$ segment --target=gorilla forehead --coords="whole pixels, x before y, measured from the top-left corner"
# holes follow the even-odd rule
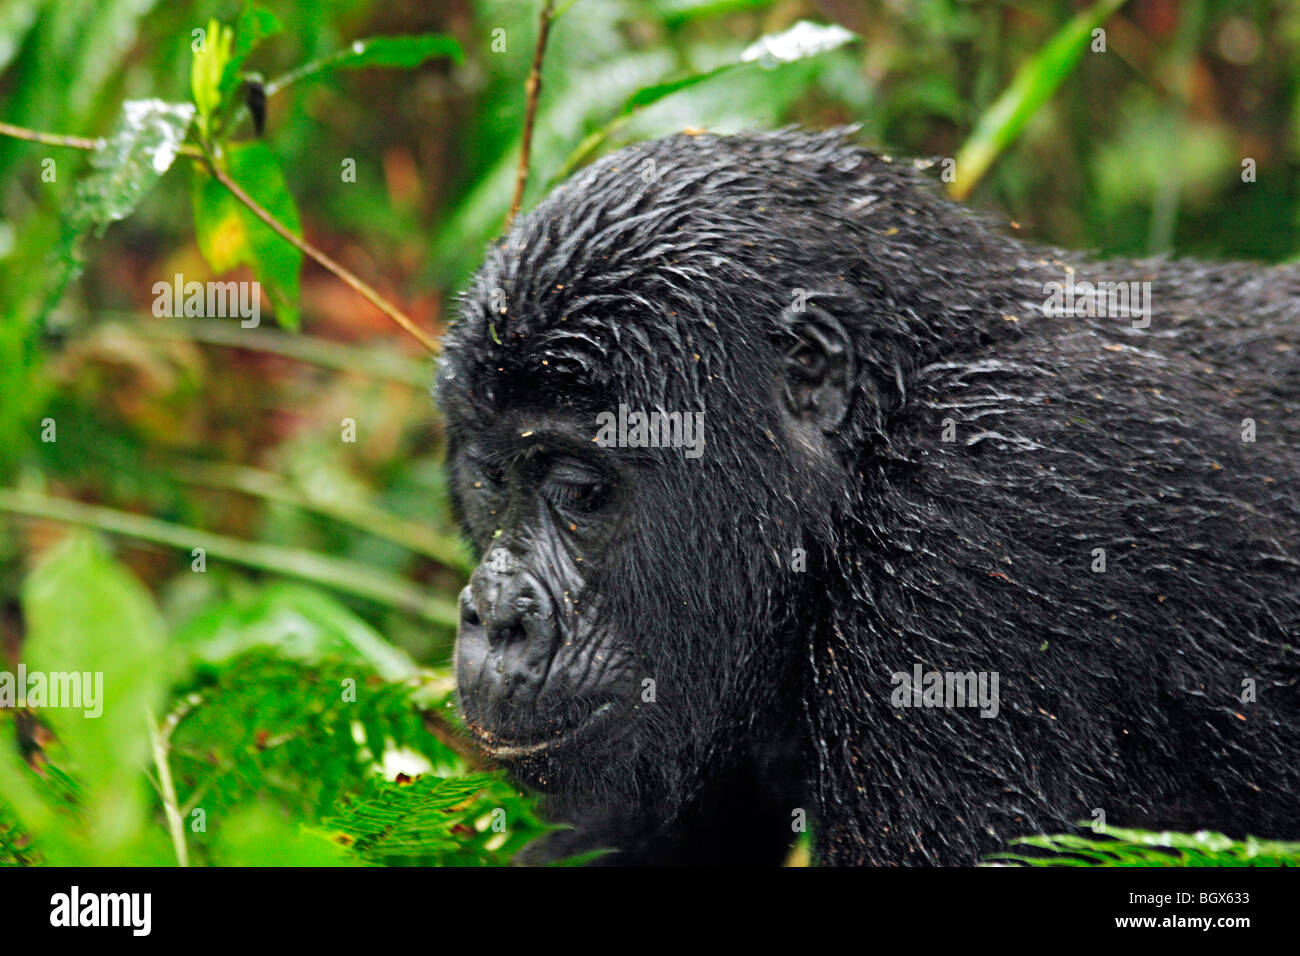
[[[826,196],[860,199],[866,169],[901,176],[866,150],[845,144],[842,130],[823,134],[732,137],[680,135],[623,149],[600,160],[560,186],[492,248],[461,303],[460,318],[445,340],[455,382],[441,381],[440,390],[463,389],[507,404],[515,392],[534,400],[548,393],[566,403],[602,405],[628,399],[666,407],[694,406],[721,391],[742,392],[758,383],[727,380],[727,369],[763,367],[779,315],[794,289],[854,264],[825,260],[825,229],[842,233],[848,250],[866,245],[852,242],[862,223],[827,205]]]

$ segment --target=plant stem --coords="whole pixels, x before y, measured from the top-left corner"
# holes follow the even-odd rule
[[[553,18],[553,0],[546,0],[540,15],[537,43],[531,68],[525,85],[526,99],[525,121],[522,136],[521,151],[512,203],[503,230],[508,232],[521,207],[529,170],[533,134],[541,87],[541,71],[550,28]]]
[[[99,313],[101,319],[117,318],[134,334],[154,338],[183,340],[277,355],[336,371],[360,375],[409,386],[426,392],[431,388],[432,372],[424,359],[415,359],[387,350],[380,351],[325,339],[304,333],[290,333],[268,328],[245,329],[234,323],[221,319],[175,318],[161,322],[151,318],[140,320],[137,313],[105,310]]]
[[[55,146],[75,148],[86,150],[96,150],[103,144],[103,140],[98,140],[43,132],[16,126],[6,123],[0,122],[0,135],[4,135],[14,138]]]
[[[149,728],[154,762],[157,770],[159,790],[169,830],[179,866],[189,867],[188,849],[185,841],[183,822],[179,808],[179,803],[169,765],[168,742],[164,737],[151,710],[148,714]]]
[[[370,286],[345,267],[306,240],[294,234],[254,200],[223,170],[208,150],[204,150],[203,160],[210,174],[233,195],[276,233],[300,251],[334,274],[387,315],[400,327],[424,346],[430,353],[437,354],[440,350],[438,343],[427,333],[414,324],[410,318],[389,303]]]

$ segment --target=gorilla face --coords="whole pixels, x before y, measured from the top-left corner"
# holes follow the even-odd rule
[[[820,488],[814,468],[791,474],[790,445],[815,443],[813,420],[835,404],[822,384],[843,367],[814,340],[787,359],[799,366],[798,388],[780,375],[786,343],[774,307],[771,338],[748,340],[747,374],[710,388],[706,370],[688,366],[694,379],[670,373],[648,353],[614,354],[614,336],[674,332],[674,324],[701,318],[669,299],[659,315],[642,310],[611,324],[607,308],[597,315],[524,314],[508,326],[487,308],[501,276],[488,273],[488,287],[467,298],[439,371],[439,401],[447,421],[450,488],[455,513],[480,562],[460,598],[461,618],[456,651],[458,691],[465,723],[483,749],[525,783],[561,798],[552,816],[584,820],[599,809],[579,805],[592,798],[662,829],[716,776],[748,758],[741,750],[780,755],[793,735],[768,724],[790,724],[798,713],[796,625],[811,575],[791,573],[791,556],[814,545],[804,514],[818,511]],[[698,424],[691,445],[644,447],[597,442],[602,415],[616,415],[621,405]],[[695,346],[719,370],[722,362],[700,335]],[[493,341],[488,322],[506,327],[502,345]]]
[[[587,586],[587,567],[598,566],[615,540],[628,493],[619,461],[591,441],[591,430],[574,421],[551,416],[516,414],[458,440],[450,458],[454,494],[469,535],[484,558],[460,596],[461,616],[456,659],[459,691],[467,724],[487,752],[501,760],[537,764],[536,758],[578,748],[599,751],[635,704],[635,653],[627,637],[599,614],[596,599]]]
[[[530,786],[557,794],[615,793],[624,807],[654,801],[670,812],[689,795],[676,792],[681,780],[698,781],[702,764],[726,759],[720,741],[736,740],[735,726],[744,721],[757,734],[753,713],[786,682],[774,676],[796,644],[776,638],[798,605],[788,587],[792,577],[777,557],[791,553],[781,542],[798,532],[792,500],[766,501],[771,489],[743,477],[716,460],[728,442],[723,435],[698,459],[677,448],[604,447],[596,442],[598,408],[617,409],[618,402],[605,398],[553,405],[533,387],[513,401],[481,380],[451,351],[440,374],[440,399],[448,421],[449,469],[454,510],[480,561],[460,599],[461,617],[456,650],[457,690],[466,724],[482,748]],[[757,515],[767,522],[772,551],[752,548],[755,532],[741,529]]]

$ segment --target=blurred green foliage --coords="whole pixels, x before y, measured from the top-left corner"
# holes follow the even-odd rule
[[[992,858],[991,862],[1005,864],[1017,863],[1034,866],[1078,866],[1101,865],[1116,867],[1289,867],[1300,866],[1300,843],[1250,839],[1234,840],[1221,834],[1205,831],[1189,834],[1111,828],[1104,836],[1053,835],[1022,838],[1014,842],[1031,849],[1028,854],[1002,853]]]
[[[94,152],[0,136],[0,667],[104,672],[105,716],[39,709],[0,711],[0,863],[323,864],[503,863],[544,829],[530,803],[458,743],[448,661],[457,595],[472,561],[456,540],[440,466],[442,430],[427,393],[432,364],[383,315],[269,229],[206,172],[205,153],[290,230],[313,241],[434,331],[508,211],[524,123],[524,93],[540,3],[511,0],[265,0],[260,7],[237,0],[8,0],[0,6],[0,123],[101,142]],[[1018,0],[576,0],[554,24],[546,57],[525,209],[576,166],[625,143],[679,131],[859,124],[861,141],[897,154],[958,158],[959,190],[1035,239],[1114,255],[1180,254],[1282,261],[1300,253],[1300,6],[1280,0]],[[154,287],[180,274],[195,281],[260,279],[278,328],[242,328],[238,318],[156,317]],[[797,55],[773,56],[805,20],[819,39]],[[249,122],[250,81],[267,96],[265,134]],[[67,529],[78,522],[113,533],[111,540]],[[1245,853],[1201,839],[1196,852]],[[1125,834],[1140,849],[1155,837]]]

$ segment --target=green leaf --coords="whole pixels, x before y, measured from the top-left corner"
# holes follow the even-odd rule
[[[213,822],[253,802],[269,801],[300,823],[316,823],[343,794],[357,792],[383,765],[402,753],[401,763],[417,773],[427,768],[443,777],[463,772],[463,760],[432,733],[410,686],[385,682],[367,668],[333,659],[314,666],[287,660],[266,649],[259,649],[197,676],[185,698],[193,705],[172,733],[172,766],[178,797],[185,811],[201,806]],[[212,846],[207,837],[195,836],[190,841],[198,859],[204,859]]]
[[[742,52],[739,61],[722,65],[716,68],[641,89],[630,98],[621,112],[626,115],[660,100],[669,95],[750,63],[756,62],[770,68],[815,56],[838,48],[855,39],[856,35],[839,25],[819,25],[806,20],[799,22],[784,32],[761,37]]]
[[[197,170],[192,194],[195,226],[200,251],[215,273],[220,274],[242,265],[249,265],[264,286],[274,307],[277,324],[296,330],[299,324],[299,283],[302,255],[299,250],[276,233],[213,178]],[[227,172],[251,197],[295,235],[302,235],[296,205],[289,191],[277,157],[266,143],[254,141],[229,148],[224,156]]]
[[[123,219],[134,210],[145,193],[171,166],[186,135],[195,110],[190,104],[174,103],[153,99],[128,101],[123,104],[122,116],[113,134],[92,154],[91,166],[99,171],[79,184],[77,193],[78,211],[97,226],[101,235],[108,223]]]
[[[239,539],[197,528],[179,525],[140,515],[69,500],[0,488],[0,512],[18,513],[89,526],[174,547],[187,555],[196,545],[206,547],[208,555],[274,573],[307,580],[392,607],[438,625],[454,629],[460,616],[454,600],[390,573],[353,561],[342,560],[308,550]]]
[[[361,865],[362,861],[345,846],[330,840],[327,835],[297,824],[276,808],[263,803],[244,808],[228,816],[219,817],[212,822],[213,862],[218,865],[246,867],[332,867]]]
[[[372,777],[360,793],[341,796],[332,813],[322,821],[321,827],[347,842],[367,861],[389,865],[506,865],[523,846],[558,827],[541,823],[528,802],[496,776],[483,773],[445,779],[428,773],[403,784]]]
[[[22,605],[28,631],[22,654],[29,675],[41,673],[52,686],[56,675],[77,675],[83,691],[80,706],[34,708],[41,719],[47,721],[68,752],[85,787],[89,830],[94,840],[93,852],[105,860],[120,859],[118,852],[137,840],[149,807],[140,771],[149,753],[149,712],[161,703],[164,693],[164,627],[150,595],[139,581],[107,556],[94,536],[77,532],[58,545],[30,575],[23,586]]]
[[[44,4],[39,0],[15,0],[0,6],[0,72],[4,69],[19,51],[25,38],[37,21],[40,9]],[[7,107],[11,107],[13,103],[7,102]]]
[[[273,12],[245,0],[234,33],[234,46],[232,56],[224,68],[220,84],[221,97],[228,96],[238,83],[240,72],[248,57],[261,41],[282,31],[283,26]]]
[[[675,29],[691,21],[728,14],[764,9],[772,5],[773,0],[650,0],[649,11],[653,17],[662,21],[668,26]]]
[[[187,134],[195,109],[192,104],[172,103],[156,100],[129,100],[123,104],[122,116],[110,137],[99,144],[91,157],[93,173],[79,183],[73,204],[63,218],[60,240],[52,251],[50,259],[51,281],[46,306],[46,312],[55,305],[69,282],[81,271],[83,260],[80,247],[84,235],[92,229],[100,236],[109,223],[125,218],[133,212],[145,194],[172,165]]]
[[[363,663],[389,681],[403,680],[419,674],[419,669],[406,653],[386,641],[363,620],[325,593],[305,585],[283,583],[268,585],[242,600],[234,600],[208,608],[176,634],[174,645],[185,650],[194,660],[213,665],[222,664],[258,647],[270,647],[283,657],[315,664],[327,658]]]
[[[755,62],[745,62],[735,44],[722,47],[702,43],[688,47],[687,60],[709,64],[709,68],[668,81],[662,80],[680,59],[662,46],[627,53],[574,75],[549,80],[536,119],[531,165],[537,174],[530,178],[529,193],[565,178],[627,124],[654,118],[646,111],[678,92],[702,121],[758,126],[775,124],[784,109],[815,79],[815,58],[780,64],[773,70],[761,70]],[[508,207],[521,144],[517,134],[485,169],[441,227],[429,257],[429,276],[442,284],[459,284],[480,257],[482,244],[498,231]],[[674,116],[671,126],[637,129],[638,135],[664,135],[682,128],[680,117]],[[576,137],[590,128],[597,130],[573,147]],[[704,96],[688,99],[705,92],[715,94],[712,103]],[[720,81],[712,88],[702,82],[716,77]],[[645,104],[629,111],[629,103]]]
[[[1158,832],[1108,827],[1105,834],[1097,836],[1073,834],[1038,835],[1016,839],[1011,843],[1038,848],[1052,855],[1031,855],[1002,852],[987,858],[994,863],[1017,863],[1034,866],[1070,866],[1099,865],[1117,867],[1191,867],[1300,866],[1300,843],[1263,840],[1251,836],[1239,841],[1211,831],[1198,831],[1194,833]],[[1085,829],[1090,824],[1083,822],[1078,825]]]
[[[751,64],[757,63],[769,69],[783,66],[823,54],[857,39],[856,34],[838,25],[823,25],[804,20],[779,34],[765,35],[746,48],[737,61],[723,64],[712,69],[642,88],[630,97],[617,115],[582,141],[562,166],[556,178],[565,178],[638,111],[671,95]]]
[[[1010,85],[983,115],[958,154],[956,162],[957,176],[950,188],[950,193],[957,199],[966,197],[983,176],[996,157],[1019,135],[1028,121],[1053,94],[1066,77],[1071,73],[1087,47],[1091,33],[1123,5],[1126,0],[1100,0],[1091,7],[1079,13],[1056,34],[1039,53],[1019,68]]]
[[[203,140],[208,138],[212,122],[220,109],[222,97],[222,78],[227,66],[231,62],[234,34],[232,29],[221,24],[215,19],[210,19],[204,35],[202,48],[194,52],[191,67],[191,90],[198,113],[199,130]]]
[[[326,70],[337,69],[351,69],[371,66],[408,69],[416,67],[428,60],[440,57],[449,57],[458,63],[463,62],[463,51],[458,41],[452,37],[439,34],[423,34],[414,36],[376,37],[355,41],[346,48],[323,58],[308,63],[268,83],[266,89],[268,97],[292,83]]]
[[[743,62],[758,61],[772,66],[793,62],[822,54],[838,48],[856,39],[856,34],[836,24],[818,24],[802,19],[784,32],[762,36],[743,52],[741,58]]]

